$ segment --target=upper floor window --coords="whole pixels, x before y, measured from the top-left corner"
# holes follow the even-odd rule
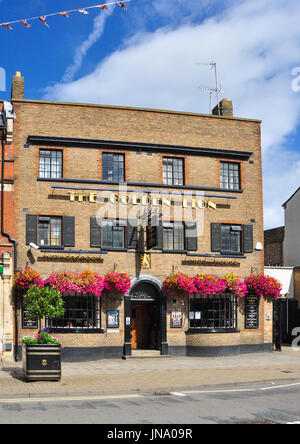
[[[39,155],[39,177],[42,178],[57,179],[62,178],[63,173],[62,168],[62,160],[63,158],[62,151],[58,150],[40,150]]]
[[[240,225],[222,225],[221,228],[221,252],[226,253],[241,253],[242,251],[242,226]]]
[[[163,183],[167,185],[184,185],[184,163],[183,159],[177,158],[163,158]]]
[[[104,181],[115,182],[124,182],[125,178],[124,158],[124,154],[107,153],[103,153],[102,160],[102,178]]]
[[[38,221],[38,241],[40,246],[62,246],[62,217],[53,217],[39,216]]]
[[[221,162],[220,169],[220,187],[226,189],[235,190],[239,190],[241,185],[240,184],[240,167],[239,163],[223,162]]]
[[[125,221],[117,220],[104,220],[102,226],[102,247],[110,249],[121,249],[125,248],[125,225],[126,225]]]
[[[185,230],[183,222],[174,222],[172,223],[163,223],[163,250],[171,251],[176,250],[181,251],[185,249]]]

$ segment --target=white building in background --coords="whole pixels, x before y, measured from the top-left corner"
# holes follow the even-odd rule
[[[283,265],[288,266],[295,267],[300,266],[300,186],[295,192],[283,205],[284,210],[285,226],[285,231],[283,245]]]
[[[294,297],[294,268],[292,267],[286,267],[268,266],[264,266],[264,274],[275,278],[281,282],[282,286],[281,297],[285,297],[291,299],[295,298]]]

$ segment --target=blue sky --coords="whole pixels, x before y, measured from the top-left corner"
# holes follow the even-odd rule
[[[69,19],[62,17],[49,17],[50,30],[36,20],[28,30],[20,24],[13,25],[13,32],[0,28],[1,48],[0,67],[5,68],[7,79],[7,91],[0,91],[0,99],[9,99],[11,78],[16,71],[21,71],[25,78],[25,97],[33,99],[61,100],[170,109],[207,113],[209,108],[209,96],[198,87],[205,86],[214,87],[213,73],[208,66],[195,64],[201,62],[216,61],[223,95],[233,101],[235,116],[263,119],[262,132],[265,228],[283,225],[282,203],[300,186],[300,67],[300,43],[300,3],[293,0],[180,0],[146,0],[129,2],[127,12],[117,6],[111,7],[108,12],[91,11],[88,16],[74,12]],[[95,5],[98,1],[78,0],[27,0],[0,0],[0,23],[66,10]]]

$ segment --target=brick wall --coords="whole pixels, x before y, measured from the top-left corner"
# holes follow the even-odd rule
[[[265,260],[265,265],[269,265],[278,266],[283,265],[283,251],[284,229],[286,227],[279,227],[274,229],[266,230],[264,233]]]
[[[101,263],[81,263],[49,261],[43,259],[43,253],[32,250],[29,256],[25,243],[25,222],[27,213],[44,215],[75,216],[76,250],[90,250],[89,219],[95,215],[99,206],[95,203],[69,201],[67,190],[53,191],[52,185],[65,185],[58,181],[37,181],[39,149],[46,147],[31,145],[25,149],[29,135],[77,138],[212,148],[252,152],[251,160],[240,160],[243,193],[229,193],[237,199],[222,199],[217,196],[228,193],[215,191],[213,200],[222,207],[204,210],[203,232],[199,232],[198,253],[211,253],[210,238],[210,224],[214,222],[254,224],[254,248],[257,242],[263,243],[262,191],[260,134],[260,122],[252,120],[129,108],[78,105],[16,100],[13,103],[16,116],[14,135],[14,148],[16,152],[15,173],[15,208],[16,234],[19,244],[19,267],[27,263],[38,270],[46,278],[51,272],[92,270],[103,274],[117,266],[117,271],[125,271],[133,278],[139,273],[152,275],[161,281],[173,271],[183,271],[192,276],[200,272],[221,275],[233,271],[244,277],[249,274],[263,272],[264,252],[257,251],[247,254],[245,259],[237,259],[237,265],[184,265],[186,254],[166,254],[151,252],[151,269],[140,269],[138,256],[130,251],[121,253],[111,252],[103,256]],[[103,149],[88,149],[68,146],[56,147],[47,146],[47,149],[62,149],[64,160],[64,178],[71,179],[67,186],[87,187],[72,180],[101,180],[101,162]],[[154,153],[150,156],[145,151],[140,154],[120,149],[125,155],[126,181],[162,184],[162,153]],[[185,156],[185,185],[190,186],[218,188],[220,184],[219,169],[220,159],[209,156]],[[83,340],[81,336],[66,335],[66,344],[73,345],[88,341],[90,345],[118,344],[123,343],[124,333],[121,327],[118,335],[90,335]],[[222,340],[233,344],[236,340],[247,343],[264,343],[264,329],[245,332],[243,312],[239,311],[240,335],[225,335]],[[168,340],[171,345],[183,345],[186,340],[184,331],[187,324],[187,303],[177,301],[175,305],[184,303],[184,325],[180,332],[167,328]],[[205,341],[220,341],[218,335],[205,339]],[[261,319],[265,317],[265,306],[261,304]],[[170,312],[173,302],[168,302],[168,327]]]

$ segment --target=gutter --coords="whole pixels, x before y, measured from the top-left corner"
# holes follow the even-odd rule
[[[18,245],[16,240],[12,238],[10,234],[4,231],[4,173],[5,151],[5,143],[7,131],[7,122],[6,117],[4,112],[2,113],[4,120],[4,125],[2,128],[3,132],[2,143],[1,170],[1,230],[1,235],[7,238],[9,243],[13,245],[14,263],[14,275],[17,271],[17,245]],[[14,308],[15,330],[15,339],[14,354],[14,358],[17,363],[18,360],[18,323],[17,300],[17,295],[14,291]]]

